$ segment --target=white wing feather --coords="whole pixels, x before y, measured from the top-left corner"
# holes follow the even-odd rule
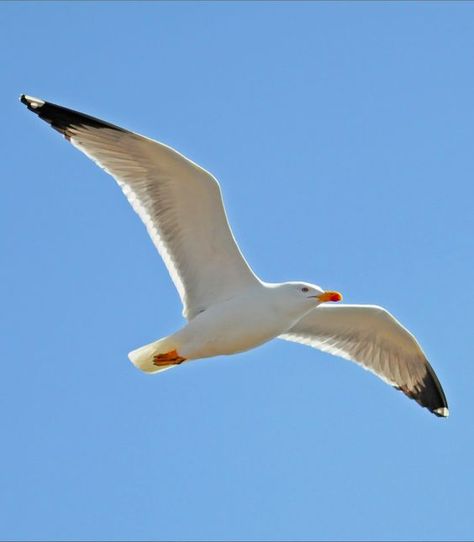
[[[287,333],[279,337],[286,340],[302,343],[355,362],[375,374],[387,383],[397,388],[439,416],[448,416],[447,402],[440,384],[424,353],[413,335],[406,330],[391,314],[381,307],[365,305],[344,305],[330,306],[324,305],[317,308],[303,318]]]
[[[214,303],[229,297],[241,290],[259,281],[241,254],[228,223],[218,182],[212,175],[168,146],[86,115],[41,100],[23,96],[22,101],[33,111],[59,131],[75,146],[115,178],[132,206],[144,223],[150,236],[166,265],[183,303],[183,315],[190,319]]]

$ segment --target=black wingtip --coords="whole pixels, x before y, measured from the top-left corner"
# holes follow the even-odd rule
[[[69,129],[82,126],[97,128],[106,128],[116,130],[122,132],[128,132],[119,127],[96,118],[62,106],[37,98],[22,94],[20,100],[28,109],[36,114],[43,120],[48,123],[56,130],[62,134],[68,139],[73,135]]]
[[[435,372],[429,363],[427,361],[427,374],[422,384],[423,387],[420,394],[421,404],[429,409],[432,413],[438,417],[445,418],[449,417],[449,411],[447,399],[440,382]]]
[[[402,391],[405,395],[414,400],[420,405],[428,409],[434,415],[441,418],[447,418],[449,415],[449,410],[447,400],[441,385],[435,373],[430,364],[426,360],[426,373],[422,380],[413,387],[394,385],[395,389]]]

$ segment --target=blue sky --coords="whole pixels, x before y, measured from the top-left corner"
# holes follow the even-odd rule
[[[0,534],[1,539],[334,540],[465,540],[474,538],[473,331],[473,179],[474,3],[127,3],[14,3],[0,5],[2,194],[0,202],[2,331]],[[219,177],[233,230],[252,268],[266,281],[305,280],[344,292],[346,302],[383,304],[418,337],[444,385],[452,414],[448,420],[438,419],[353,364],[293,343],[274,341],[245,354],[201,361],[152,377],[139,373],[127,360],[129,350],[174,331],[183,323],[178,296],[144,229],[113,181],[17,102],[22,91],[89,113],[170,144]]]

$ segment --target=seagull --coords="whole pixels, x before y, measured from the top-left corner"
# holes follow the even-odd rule
[[[228,223],[219,184],[214,176],[169,146],[88,115],[31,96],[21,95],[20,101],[114,178],[141,219],[164,262],[181,298],[186,324],[177,332],[129,352],[129,358],[135,366],[146,373],[157,373],[192,360],[247,351],[275,338],[301,343],[355,362],[439,417],[448,417],[448,402],[439,381],[415,337],[384,308],[373,305],[333,305],[328,303],[342,301],[342,294],[305,282],[267,283],[258,278],[241,253]]]

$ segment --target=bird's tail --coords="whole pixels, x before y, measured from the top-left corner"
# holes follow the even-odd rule
[[[143,346],[132,351],[128,355],[130,361],[140,370],[147,373],[157,373],[176,366],[175,364],[160,366],[159,367],[154,364],[154,360],[155,356],[174,350],[177,346],[171,337],[165,337],[156,341]]]

